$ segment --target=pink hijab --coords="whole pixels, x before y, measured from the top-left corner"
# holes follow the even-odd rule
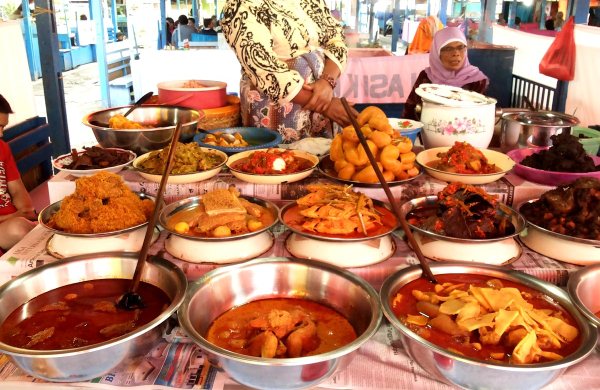
[[[443,65],[440,59],[440,50],[449,43],[456,42],[460,42],[467,46],[467,43],[464,34],[458,27],[446,27],[435,34],[429,55],[429,67],[424,70],[432,83],[462,87],[467,84],[485,79],[489,82],[488,77],[477,68],[469,63],[467,53],[465,55],[463,67],[457,71],[447,70]]]

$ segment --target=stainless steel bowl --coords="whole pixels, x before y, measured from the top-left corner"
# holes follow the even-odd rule
[[[302,236],[322,241],[337,242],[343,243],[367,241],[372,240],[392,234],[399,226],[400,222],[395,216],[392,211],[392,215],[395,219],[395,224],[392,226],[388,226],[389,229],[381,233],[362,237],[353,237],[327,236],[294,227],[285,223],[284,220],[284,216],[289,210],[297,205],[294,201],[281,208],[279,212],[279,219],[287,228],[289,230]],[[388,203],[387,203],[374,199],[372,201],[374,205],[387,209],[391,212],[391,208]]]
[[[14,363],[26,373],[44,380],[58,382],[74,382],[90,380],[108,372],[122,362],[146,354],[162,336],[162,329],[165,322],[177,309],[183,301],[187,284],[186,278],[182,270],[166,260],[158,258],[149,258],[144,270],[141,280],[161,288],[171,300],[171,304],[154,320],[132,332],[106,342],[79,348],[46,351],[17,348],[0,342],[0,351],[10,356]],[[15,309],[37,296],[62,286],[83,281],[99,279],[130,279],[133,275],[137,262],[137,255],[119,252],[107,252],[96,254],[73,257],[45,265],[27,272],[0,287],[0,322],[4,321]]]
[[[553,381],[569,367],[583,360],[593,351],[598,335],[595,327],[584,318],[573,305],[565,291],[551,284],[520,272],[488,265],[474,265],[470,263],[455,263],[450,265],[444,264],[430,264],[433,275],[444,274],[478,274],[517,282],[546,294],[571,314],[576,321],[580,332],[581,344],[577,350],[563,359],[547,363],[523,365],[502,365],[469,358],[442,348],[422,338],[410,330],[395,316],[391,306],[392,300],[400,288],[410,282],[422,276],[420,267],[414,266],[403,269],[392,274],[384,281],[380,293],[381,301],[384,314],[394,327],[399,330],[404,348],[413,359],[435,379],[465,388],[476,389],[538,389]]]
[[[91,128],[99,144],[103,147],[113,147],[131,150],[140,155],[150,151],[160,149],[168,145],[178,122],[182,123],[180,138],[182,142],[190,142],[196,133],[198,122],[201,114],[195,110],[183,107],[154,105],[145,105],[135,109],[127,118],[132,121],[147,124],[155,124],[156,128],[122,130],[109,128],[108,123],[110,118],[117,114],[124,114],[131,106],[109,108],[94,112],[84,117],[82,123]]]
[[[598,298],[600,295],[600,264],[584,267],[570,276],[567,285],[568,293],[574,304],[587,319],[598,328],[599,335],[600,333],[600,318],[594,314],[600,312],[600,301]],[[600,348],[600,337],[597,344]]]
[[[294,260],[282,257],[257,259],[241,264],[216,269],[208,273],[190,286],[183,304],[178,312],[179,322],[187,333],[208,355],[209,361],[227,372],[231,378],[244,385],[262,389],[300,389],[314,386],[330,377],[337,371],[346,367],[353,357],[353,353],[378,330],[382,317],[376,291],[364,280],[345,270],[318,262],[306,260]],[[336,350],[323,354],[298,358],[270,359],[246,356],[228,351],[209,343],[204,337],[210,325],[219,315],[232,308],[256,300],[277,297],[303,298],[323,303],[335,309],[350,321],[359,337],[355,341]]]
[[[60,210],[62,203],[62,199],[44,208],[38,216],[38,223],[46,229],[58,235],[82,238],[94,238],[112,236],[118,235],[134,231],[145,227],[148,223],[147,221],[143,223],[123,229],[108,232],[96,233],[72,233],[63,231],[49,226],[50,218]],[[140,199],[150,199],[155,202],[156,198],[145,193],[136,193]]]
[[[500,241],[516,236],[521,233],[526,226],[526,222],[522,215],[503,203],[498,203],[498,208],[497,215],[508,217],[508,218],[516,230],[512,233],[501,237],[484,239],[459,238],[442,235],[414,225],[409,223],[409,226],[413,229],[427,236],[446,241],[465,243],[480,243]],[[425,196],[427,197],[416,198],[406,202],[401,206],[400,210],[403,216],[405,216],[414,209],[422,207],[437,205],[438,200],[438,196]]]
[[[549,139],[553,135],[565,132],[571,133],[572,127],[577,125],[579,121],[576,117],[562,113],[549,111],[523,111],[521,112],[511,112],[502,115],[501,146],[503,150],[507,150],[519,147],[519,144],[530,146],[551,146],[553,142]]]
[[[168,220],[177,213],[180,212],[195,209],[201,202],[202,196],[197,196],[180,200],[172,203],[163,208],[159,216],[159,224],[172,234],[179,236],[186,239],[201,241],[214,241],[218,242],[236,240],[253,236],[261,233],[269,229],[278,223],[278,217],[279,209],[275,204],[269,201],[253,197],[241,195],[240,197],[266,208],[273,214],[274,218],[273,223],[255,231],[228,237],[202,237],[185,234],[180,233],[168,227]]]

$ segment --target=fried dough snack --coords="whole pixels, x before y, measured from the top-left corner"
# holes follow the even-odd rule
[[[306,185],[310,193],[300,198],[296,202],[300,208],[300,214],[306,218],[302,227],[309,231],[331,234],[347,234],[358,232],[365,234],[374,227],[383,225],[379,214],[373,205],[373,201],[362,193],[352,191],[350,186],[327,184]]]
[[[361,126],[361,130],[367,141],[370,150],[378,162],[378,166],[387,181],[404,180],[419,174],[419,170],[414,164],[416,156],[412,149],[412,143],[410,139],[401,135],[392,129],[388,119],[382,110],[374,106],[369,106],[362,111],[357,118],[357,122]],[[365,150],[360,143],[354,127],[351,125],[346,127],[338,134],[333,139],[330,150],[330,158],[334,163],[334,168],[339,179],[370,183],[377,183],[378,179],[373,168],[370,164]]]
[[[78,233],[83,234],[109,232],[119,230],[138,225],[147,221],[151,215],[154,208],[154,202],[148,199],[142,200],[124,184],[120,176],[112,173],[102,172],[94,175],[77,179],[75,192],[63,199],[60,210],[52,216],[48,223],[50,227],[70,233]]]

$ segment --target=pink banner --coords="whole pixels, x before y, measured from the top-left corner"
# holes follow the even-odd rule
[[[399,56],[377,56],[369,57],[354,55],[349,56],[346,69],[339,79],[337,95],[356,103],[401,103],[405,102],[419,73],[428,66],[428,54]]]

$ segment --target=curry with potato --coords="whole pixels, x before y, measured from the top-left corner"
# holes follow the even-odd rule
[[[435,276],[439,284],[434,284],[424,278],[417,279],[403,286],[391,299],[392,310],[402,323],[417,335],[442,348],[470,358],[499,363],[514,364],[531,364],[558,360],[574,352],[580,345],[580,333],[574,318],[547,295],[519,283],[485,275],[465,274],[444,274]]]
[[[234,308],[226,312],[213,321],[208,330],[206,339],[217,346],[233,352],[251,356],[267,358],[292,358],[322,354],[342,347],[357,339],[355,330],[346,318],[335,310],[324,305],[310,300],[289,298],[274,298],[254,301]]]

